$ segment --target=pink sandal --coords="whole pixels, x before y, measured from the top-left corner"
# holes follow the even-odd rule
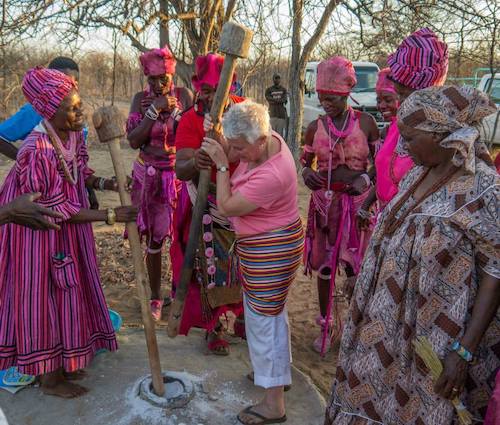
[[[163,304],[163,300],[157,300],[155,299],[150,301],[151,315],[152,313],[153,320],[157,322],[161,320]]]

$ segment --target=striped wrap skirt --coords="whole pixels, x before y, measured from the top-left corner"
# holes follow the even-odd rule
[[[301,263],[304,243],[304,235],[302,221],[298,218],[295,222],[285,227],[261,234],[236,240],[235,252],[242,280],[243,289],[245,293],[248,307],[258,314],[270,316],[276,316],[283,311],[290,286]]]

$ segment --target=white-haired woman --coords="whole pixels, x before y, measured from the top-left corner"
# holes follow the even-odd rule
[[[300,264],[303,245],[303,230],[298,211],[297,190],[297,177],[294,159],[283,139],[271,129],[267,108],[250,100],[233,106],[226,113],[222,121],[223,133],[220,142],[206,138],[202,146],[217,166],[217,203],[220,211],[230,218],[236,233],[235,258],[243,279],[246,333],[254,374],[254,384],[266,388],[264,399],[258,405],[247,407],[237,416],[242,424],[272,424],[286,421],[284,398],[284,386],[291,384],[291,364],[289,326],[285,305],[289,288]],[[226,152],[241,162],[230,179],[228,171],[228,158]]]

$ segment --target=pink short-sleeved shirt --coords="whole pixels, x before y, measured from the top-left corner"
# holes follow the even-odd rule
[[[248,215],[230,218],[237,235],[244,236],[256,235],[278,229],[291,224],[299,218],[298,201],[298,188],[296,167],[292,154],[284,141],[277,133],[273,132],[272,137],[279,141],[281,148],[279,152],[260,165],[248,171],[248,163],[240,162],[231,179],[231,187],[233,194],[238,193],[250,202],[259,207]]]

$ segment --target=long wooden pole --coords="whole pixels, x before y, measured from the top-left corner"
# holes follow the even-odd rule
[[[183,266],[179,282],[176,288],[175,298],[171,306],[167,332],[170,337],[177,337],[189,283],[192,277],[194,262],[202,225],[202,217],[206,208],[211,170],[200,170],[196,202],[193,208],[188,241],[184,255]],[[226,54],[220,78],[212,104],[210,112],[215,129],[206,136],[214,138],[215,132],[220,131],[220,123],[228,98],[236,65],[237,58],[247,56],[252,36],[252,32],[244,27],[228,21],[223,27],[220,50]]]
[[[159,396],[163,396],[165,392],[158,346],[156,337],[155,328],[150,309],[150,290],[144,263],[142,249],[137,224],[133,222],[126,225],[132,256],[138,296],[140,301],[142,319],[145,335],[154,392]],[[119,189],[119,195],[122,206],[131,205],[131,198],[126,188],[127,179],[120,146],[120,141],[123,136],[123,124],[124,120],[116,106],[101,107],[92,117],[101,143],[107,143],[109,148]]]

